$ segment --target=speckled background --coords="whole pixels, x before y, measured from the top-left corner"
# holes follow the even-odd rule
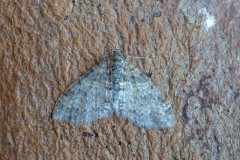
[[[0,81],[0,155],[1,159],[167,159],[213,159],[240,159],[240,32],[240,4],[239,0],[205,1],[184,0],[178,1],[94,1],[62,0],[50,1],[16,1],[1,0],[0,5]],[[145,72],[153,72],[152,81],[163,93],[174,107],[177,123],[176,127],[170,129],[156,130],[146,130],[135,126],[130,122],[120,117],[111,117],[81,126],[74,126],[62,124],[51,119],[51,113],[57,99],[66,88],[91,68],[96,66],[103,60],[105,55],[116,48],[122,49],[125,55],[136,56],[144,56],[144,59],[129,59]],[[214,23],[211,27],[207,25],[208,16],[214,17]]]

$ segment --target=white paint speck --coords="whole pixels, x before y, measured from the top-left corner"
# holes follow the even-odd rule
[[[202,10],[201,8],[199,12],[204,18],[203,17],[203,21],[204,19],[203,24],[206,30],[209,30],[209,28],[213,27],[215,23],[215,19],[213,15],[211,15],[207,12],[206,8],[202,8]]]

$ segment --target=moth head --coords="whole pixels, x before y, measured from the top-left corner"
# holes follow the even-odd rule
[[[118,49],[114,49],[113,52],[113,57],[116,59],[121,59],[126,57],[122,55],[122,50]]]

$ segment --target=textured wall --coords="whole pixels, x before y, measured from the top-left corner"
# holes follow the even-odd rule
[[[32,1],[15,1],[1,0],[0,5],[0,65],[1,69],[0,98],[0,159],[128,159],[240,159],[240,81],[240,14],[239,10],[240,4],[238,0],[206,1],[183,0],[179,1],[107,1],[95,1],[61,0],[44,2],[40,0]],[[177,123],[175,128],[159,130],[146,130],[138,127],[120,117],[111,117],[78,127],[62,124],[51,119],[51,113],[57,99],[64,90],[79,77],[93,67],[97,66],[104,58],[104,52],[109,53],[116,48],[122,49],[125,55],[145,56],[145,59],[129,59],[145,72],[152,71],[152,81],[163,93],[174,107]]]

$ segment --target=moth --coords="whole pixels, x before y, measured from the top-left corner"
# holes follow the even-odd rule
[[[109,60],[105,60],[100,66],[94,68],[74,83],[58,98],[52,114],[53,119],[61,122],[76,125],[87,124],[92,122],[112,115],[121,116],[131,121],[139,127],[143,127],[149,129],[160,129],[174,127],[176,122],[173,109],[170,104],[163,95],[152,83],[150,78],[127,60],[122,54],[120,50],[114,50],[113,56]]]

